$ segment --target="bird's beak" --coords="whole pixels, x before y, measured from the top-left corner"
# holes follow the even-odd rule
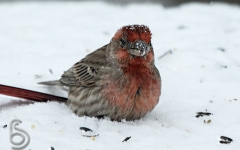
[[[146,43],[146,42],[139,40],[135,42],[130,45],[129,51],[132,55],[139,56],[143,56],[145,55],[150,51],[151,47],[151,46]]]

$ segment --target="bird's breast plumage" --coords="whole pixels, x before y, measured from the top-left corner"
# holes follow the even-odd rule
[[[119,114],[123,114],[127,120],[132,120],[137,119],[143,116],[148,112],[152,110],[157,104],[159,100],[160,93],[161,87],[160,78],[155,72],[153,68],[155,66],[148,66],[151,65],[146,62],[146,58],[139,57],[130,60],[127,66],[120,67],[120,74],[115,81],[116,77],[108,77],[108,80],[103,80],[105,81],[104,86],[102,93],[104,98],[108,101],[110,105],[117,108]]]

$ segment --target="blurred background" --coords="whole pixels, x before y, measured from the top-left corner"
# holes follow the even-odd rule
[[[145,2],[150,3],[154,3],[163,5],[165,7],[171,7],[180,5],[185,3],[192,2],[209,3],[220,2],[224,3],[235,4],[240,5],[240,0],[0,0],[0,2],[8,2],[25,1],[106,1],[106,2],[120,5],[124,5],[134,3],[140,3]]]

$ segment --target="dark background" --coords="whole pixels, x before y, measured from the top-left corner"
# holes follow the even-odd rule
[[[186,3],[192,2],[209,3],[209,4],[212,3],[217,2],[233,4],[240,5],[240,0],[211,0],[213,1],[209,0],[104,0],[112,3],[121,4],[138,3],[144,2],[157,3],[161,4],[166,7],[178,6],[179,5]]]
[[[141,3],[145,2],[150,3],[161,4],[166,7],[168,7],[177,6],[185,3],[192,2],[208,3],[210,4],[216,2],[228,3],[231,4],[240,5],[240,0],[207,0],[95,0],[96,1],[104,1],[106,2],[115,4],[120,5],[126,5],[132,3]],[[59,1],[88,1],[86,0],[0,0],[0,2],[9,2],[26,1]],[[91,1],[95,1],[93,0],[91,0]]]

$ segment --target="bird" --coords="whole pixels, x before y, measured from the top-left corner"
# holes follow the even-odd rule
[[[126,25],[117,30],[115,34],[112,38],[109,43],[101,47],[89,54],[78,62],[74,64],[71,68],[64,72],[59,80],[40,82],[39,84],[50,86],[63,86],[68,87],[68,99],[50,95],[44,95],[44,93],[26,95],[30,91],[28,90],[20,92],[25,94],[24,96],[14,93],[9,94],[7,95],[40,101],[45,101],[48,99],[59,101],[65,101],[75,114],[79,116],[99,117],[108,117],[112,120],[120,121],[124,119],[128,121],[140,119],[148,113],[152,111],[154,107],[158,104],[161,93],[161,89],[162,85],[160,73],[155,65],[154,53],[151,40],[152,38],[152,34],[148,26],[144,25]],[[0,85],[0,89],[0,93],[7,94],[2,92],[1,91],[4,85]],[[38,94],[38,99],[33,96]]]

